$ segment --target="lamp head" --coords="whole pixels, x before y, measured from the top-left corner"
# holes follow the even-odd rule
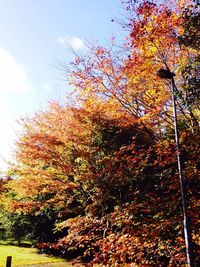
[[[160,78],[167,79],[171,79],[176,75],[174,73],[166,69],[160,69],[157,73],[157,74]]]

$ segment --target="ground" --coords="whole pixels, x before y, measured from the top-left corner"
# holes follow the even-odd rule
[[[7,256],[12,256],[12,267],[22,266],[25,267],[36,267],[40,266],[49,267],[71,267],[72,265],[71,263],[67,262],[60,258],[53,257],[43,254],[38,254],[36,249],[34,248],[20,247],[17,246],[0,244],[0,266],[5,266],[6,264],[6,260]]]

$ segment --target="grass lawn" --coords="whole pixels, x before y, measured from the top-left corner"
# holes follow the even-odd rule
[[[8,245],[0,244],[0,266],[6,266],[6,260],[7,256],[12,256],[12,267],[24,265],[35,264],[47,263],[60,262],[64,261],[63,259],[50,256],[43,254],[39,254],[37,253],[37,249],[34,248],[20,247],[12,245]],[[66,267],[68,266],[72,266],[69,262],[69,264],[66,263]]]

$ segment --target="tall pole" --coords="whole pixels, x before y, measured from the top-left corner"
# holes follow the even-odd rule
[[[189,267],[194,267],[193,257],[192,244],[192,240],[190,228],[187,211],[186,199],[187,195],[186,193],[185,182],[183,176],[182,166],[181,161],[181,156],[179,140],[179,136],[177,120],[177,113],[176,98],[175,83],[173,75],[171,75],[172,96],[173,107],[174,125],[175,135],[176,149],[177,155],[178,171],[180,184],[181,194],[182,207],[183,215],[183,221],[184,231],[185,243],[186,249],[187,263]]]

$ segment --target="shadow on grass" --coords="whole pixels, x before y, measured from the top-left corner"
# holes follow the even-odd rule
[[[33,243],[32,245],[31,241],[24,241],[20,242],[20,243],[19,245],[18,241],[12,240],[0,240],[0,245],[4,245],[7,246],[7,245],[11,246],[15,246],[28,248],[33,247]]]

